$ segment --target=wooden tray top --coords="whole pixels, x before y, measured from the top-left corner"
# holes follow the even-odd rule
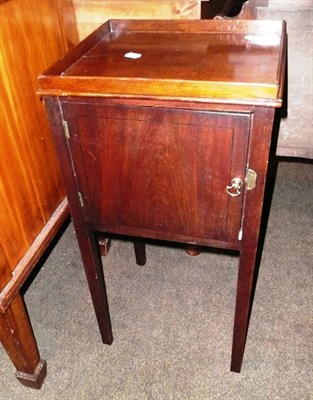
[[[263,104],[280,107],[282,96],[281,90],[284,70],[281,65],[285,49],[286,27],[284,21],[202,20],[181,21],[167,20],[109,20],[89,36],[64,58],[42,74],[39,78],[40,95],[73,96],[114,96],[150,98],[187,99],[202,101],[254,104]]]

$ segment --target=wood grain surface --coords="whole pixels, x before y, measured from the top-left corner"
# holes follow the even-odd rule
[[[0,106],[1,119],[0,150],[0,168],[1,172],[0,189],[0,203],[1,207],[0,222],[0,291],[8,283],[16,266],[49,219],[64,197],[63,185],[50,132],[42,103],[36,94],[37,84],[37,74],[64,55],[67,49],[62,33],[56,1],[42,0],[28,0],[22,1],[12,0],[1,5],[0,20],[1,73],[0,88],[1,95]]]
[[[282,21],[271,21],[264,24],[263,21],[237,20],[176,21],[175,25],[169,20],[110,20],[91,35],[63,60],[42,74],[39,78],[41,94],[66,95],[107,96],[133,96],[167,98],[187,98],[210,101],[241,103],[258,103],[281,106],[280,91],[283,77],[277,76],[277,71],[284,59],[285,43],[281,43],[279,38],[286,28]],[[139,55],[136,59],[127,57],[129,53]]]

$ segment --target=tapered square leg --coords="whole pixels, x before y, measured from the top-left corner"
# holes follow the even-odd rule
[[[256,239],[252,240],[246,239],[242,246],[240,253],[238,275],[237,285],[236,302],[234,321],[233,340],[231,363],[231,371],[240,373],[243,359],[249,323],[253,300],[253,289],[256,265],[256,259],[258,248],[258,240]]]
[[[96,234],[95,232],[86,228],[81,222],[82,221],[73,220],[77,238],[89,287],[101,335],[103,343],[112,345],[113,337],[106,290],[102,264],[100,250]]]
[[[142,266],[145,265],[146,261],[146,256],[145,243],[143,240],[139,239],[134,239],[134,247],[135,251],[136,261],[137,264]]]
[[[46,361],[44,360],[40,360],[38,364],[33,373],[31,373],[31,374],[19,371],[16,371],[15,375],[16,377],[24,386],[35,389],[40,389],[46,376],[47,372],[47,368]]]
[[[40,358],[36,342],[22,297],[19,293],[14,299],[4,314],[0,314],[0,338],[1,342],[17,370],[16,375],[17,379],[24,385],[31,388],[40,389],[45,378],[47,371],[46,362]]]

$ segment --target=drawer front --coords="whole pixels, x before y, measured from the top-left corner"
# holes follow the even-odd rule
[[[181,235],[190,239],[205,238],[236,243],[240,229],[243,195],[231,196],[225,190],[235,176],[244,181],[249,131],[250,116],[246,114],[228,113],[165,108],[108,106],[101,102],[97,104],[63,103],[63,111],[70,130],[69,144],[76,176],[78,189],[83,199],[86,219],[109,232],[140,235],[149,237],[166,238]]]

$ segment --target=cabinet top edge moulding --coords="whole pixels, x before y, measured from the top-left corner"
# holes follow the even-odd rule
[[[176,21],[173,25],[170,20],[109,20],[83,41],[63,59],[39,76],[39,94],[61,96],[88,96],[144,98],[149,99],[175,99],[196,101],[241,104],[250,104],[280,107],[282,100],[283,75],[279,73],[286,49],[286,26],[284,21],[272,21],[242,20],[228,21],[220,20]]]

